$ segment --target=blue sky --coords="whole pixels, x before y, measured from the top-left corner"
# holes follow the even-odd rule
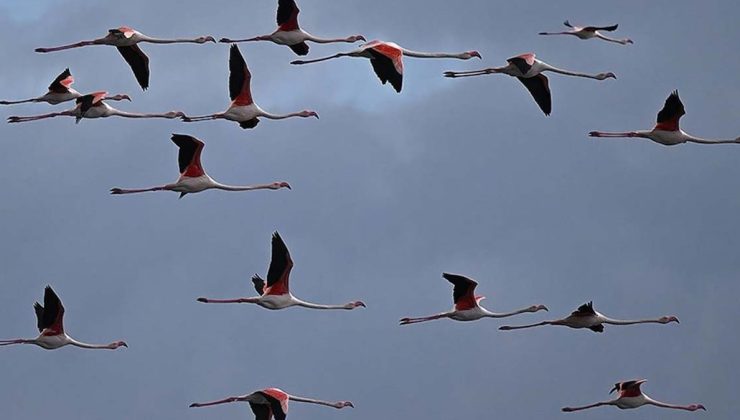
[[[245,404],[193,410],[187,404],[276,386],[296,394],[332,400],[351,399],[357,408],[340,410],[292,404],[290,418],[325,419],[576,418],[678,419],[692,415],[647,407],[627,413],[608,407],[581,414],[559,413],[560,407],[600,401],[617,380],[647,377],[643,390],[654,398],[677,403],[703,402],[710,411],[693,415],[720,420],[735,417],[738,330],[732,322],[738,315],[740,147],[687,145],[667,148],[644,140],[593,140],[588,131],[649,129],[669,92],[678,88],[687,111],[681,128],[705,138],[735,138],[740,134],[739,75],[737,4],[728,1],[518,2],[358,1],[302,0],[301,26],[319,36],[343,36],[358,33],[424,51],[480,50],[484,60],[406,60],[403,94],[379,84],[366,60],[350,59],[302,67],[290,66],[292,51],[269,43],[240,46],[252,70],[254,100],[270,112],[316,109],[322,118],[264,122],[249,132],[227,121],[186,125],[177,121],[84,120],[76,126],[71,118],[0,127],[3,198],[0,202],[0,338],[31,337],[36,333],[32,304],[51,283],[67,307],[65,327],[75,338],[96,343],[125,339],[131,348],[112,352],[66,349],[50,352],[25,346],[1,349],[0,402],[6,419],[38,419],[52,411],[60,419],[231,419],[252,416]],[[80,90],[131,94],[134,102],[113,104],[128,111],[210,113],[227,107],[227,45],[143,45],[151,60],[151,88],[143,94],[115,48],[95,47],[42,55],[32,49],[102,36],[108,28],[127,24],[150,36],[248,36],[271,32],[277,2],[229,0],[219,2],[131,0],[127,2],[66,0],[33,3],[14,1],[0,5],[0,37],[5,59],[0,84],[3,100],[40,95],[55,76],[69,66]],[[253,296],[250,275],[267,271],[273,230],[279,230],[293,255],[292,292],[303,299],[334,304],[362,298],[369,307],[345,313],[290,309],[273,313],[251,305],[208,306],[195,303],[196,296]],[[176,149],[168,139],[173,132],[193,135],[207,142],[202,162],[212,178],[232,184],[289,180],[294,190],[243,193],[205,192],[178,200],[176,193],[115,197],[108,188],[157,185],[177,179]],[[601,82],[550,75],[554,114],[545,118],[517,80],[504,76],[448,81],[441,72],[502,65],[507,57],[530,51],[555,66],[586,72],[614,71],[619,79]],[[470,323],[443,321],[399,328],[398,318],[436,313],[451,307],[451,287],[440,275],[445,270],[477,278],[486,308],[500,312],[545,303],[551,311]],[[497,327],[563,316],[590,299],[605,314],[620,318],[679,316],[681,325],[608,327],[603,335],[554,327],[505,333]],[[632,47],[535,34],[558,29],[565,18],[576,24],[621,24],[617,35],[634,39]],[[3,117],[50,112],[45,103],[2,108]],[[349,49],[351,45],[312,45],[312,57]]]

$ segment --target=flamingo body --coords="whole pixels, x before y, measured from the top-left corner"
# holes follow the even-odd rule
[[[201,297],[196,300],[203,303],[252,303],[267,309],[274,310],[283,309],[294,306],[299,306],[314,309],[339,309],[350,310],[360,307],[367,307],[362,301],[353,301],[343,305],[326,305],[310,303],[296,298],[291,294],[289,284],[289,276],[293,266],[293,262],[287,247],[278,233],[274,232],[272,238],[272,255],[266,281],[256,274],[251,278],[255,289],[260,295],[255,297],[231,299],[213,299]]]
[[[583,40],[587,40],[596,38],[611,42],[622,44],[622,45],[633,44],[633,41],[629,39],[619,39],[611,38],[601,33],[601,31],[611,32],[617,30],[618,26],[617,24],[608,26],[596,27],[598,26],[578,26],[572,25],[566,20],[563,24],[572,30],[561,32],[540,32],[539,35],[571,35]]]
[[[707,410],[702,404],[679,405],[666,403],[655,400],[646,395],[641,391],[640,387],[646,380],[642,379],[616,383],[610,392],[619,391],[619,396],[615,399],[596,403],[579,407],[566,407],[562,408],[562,412],[570,412],[579,411],[602,406],[614,406],[620,409],[634,409],[646,405],[651,405],[662,408],[677,409],[688,411]]]

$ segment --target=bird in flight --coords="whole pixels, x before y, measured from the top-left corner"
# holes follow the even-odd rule
[[[324,44],[329,43],[351,43],[367,40],[361,35],[354,35],[344,38],[337,38],[333,39],[316,37],[306,32],[299,27],[298,20],[298,15],[300,11],[294,0],[278,0],[277,21],[278,28],[271,34],[258,36],[246,39],[235,39],[223,38],[218,42],[227,43],[232,43],[256,41],[270,41],[279,45],[286,45],[296,54],[300,56],[308,55],[309,47],[306,41]]]
[[[594,26],[586,26],[584,27],[571,25],[567,19],[564,23],[565,26],[571,28],[571,30],[560,32],[540,32],[539,35],[572,35],[582,40],[586,40],[596,38],[609,42],[618,43],[622,45],[633,44],[632,40],[627,38],[621,39],[612,38],[604,35],[600,31],[612,32],[618,29],[618,24],[600,27]]]
[[[475,295],[475,289],[478,283],[467,277],[461,275],[446,273],[441,276],[454,285],[453,294],[454,308],[450,311],[444,312],[431,316],[416,318],[411,318],[407,317],[400,320],[400,325],[405,325],[446,318],[458,321],[472,321],[487,317],[492,318],[502,318],[516,315],[522,313],[535,312],[548,309],[543,305],[533,305],[529,307],[511,312],[505,313],[493,313],[478,305],[486,297]]]
[[[49,85],[47,93],[41,96],[24,100],[8,101],[0,101],[0,105],[8,105],[35,102],[45,102],[54,105],[76,99],[84,95],[70,87],[74,83],[74,79],[68,67],[62,73],[57,76],[53,82]],[[120,94],[103,98],[103,99],[115,101],[126,100],[131,100],[129,96],[124,94]]]
[[[200,158],[205,143],[191,136],[180,134],[173,134],[171,139],[179,149],[178,160],[180,172],[180,176],[176,182],[160,186],[141,189],[129,189],[113,188],[109,191],[114,195],[138,193],[153,191],[169,191],[180,192],[180,199],[187,194],[200,192],[209,189],[218,189],[228,191],[249,191],[263,189],[277,190],[283,188],[292,189],[287,182],[277,182],[247,186],[235,186],[220,184],[207,175],[202,166]]]
[[[599,333],[603,332],[604,328],[603,324],[618,325],[629,325],[647,323],[667,324],[673,322],[679,323],[678,317],[672,316],[665,316],[655,319],[631,320],[621,320],[609,318],[593,309],[593,302],[588,302],[579,307],[566,318],[549,321],[545,321],[533,324],[520,326],[503,326],[498,329],[505,331],[528,328],[546,325],[565,326],[576,329],[586,328]]]
[[[360,307],[367,307],[362,301],[352,301],[346,304],[334,305],[315,304],[297,299],[291,294],[289,286],[289,278],[293,263],[287,247],[278,232],[274,232],[272,236],[272,255],[266,281],[256,274],[252,277],[252,283],[259,296],[233,299],[215,299],[200,297],[196,301],[203,303],[253,303],[267,309],[275,310],[287,308],[293,306],[298,306],[313,309],[339,309],[350,310]]]
[[[590,74],[565,70],[552,66],[542,61],[537,59],[534,53],[528,53],[507,59],[508,65],[501,67],[492,67],[479,70],[458,72],[450,71],[445,72],[443,76],[452,78],[478,76],[492,74],[506,74],[510,76],[515,77],[525,86],[545,115],[550,115],[552,108],[551,94],[549,86],[549,79],[542,73],[548,71],[571,76],[587,78],[598,80],[604,80],[610,78],[616,79],[616,74],[609,72],[594,74]]]
[[[601,406],[615,406],[621,409],[632,409],[640,407],[644,405],[651,405],[663,408],[678,409],[687,411],[706,410],[704,406],[700,404],[680,405],[670,404],[657,401],[642,393],[640,387],[646,380],[642,379],[616,383],[610,394],[616,390],[619,394],[618,398],[585,406],[577,407],[566,407],[562,408],[562,412],[573,412]]]
[[[626,132],[607,132],[593,131],[588,134],[592,137],[617,138],[646,138],[663,145],[669,146],[676,145],[688,142],[702,144],[717,144],[740,143],[740,137],[733,140],[711,140],[695,137],[686,133],[679,128],[679,121],[686,112],[684,106],[679,97],[677,89],[668,96],[663,107],[659,112],[657,116],[657,122],[655,126],[652,130],[642,130]]]
[[[0,346],[4,346],[18,344],[32,344],[48,350],[54,350],[65,346],[70,345],[86,349],[105,349],[114,350],[120,347],[128,347],[126,343],[122,341],[116,341],[109,344],[101,345],[84,343],[76,340],[67,335],[63,326],[63,318],[65,310],[59,298],[49,285],[45,289],[43,306],[37,302],[33,303],[37,319],[37,325],[40,335],[33,339],[0,340]]]
[[[229,69],[230,67],[229,86],[230,97],[232,101],[229,107],[225,112],[201,116],[183,117],[183,121],[192,122],[222,119],[237,122],[242,129],[253,129],[259,122],[259,117],[277,120],[293,117],[311,117],[320,118],[315,111],[307,110],[286,114],[274,114],[266,112],[253,102],[251,90],[251,74],[241,53],[236,45],[232,45],[230,49]]]
[[[319,62],[341,57],[361,57],[370,59],[371,64],[376,74],[383,84],[389,82],[396,91],[400,93],[402,89],[403,73],[403,56],[422,58],[452,58],[466,60],[474,57],[481,58],[480,52],[474,51],[468,51],[460,53],[430,53],[414,51],[406,49],[392,42],[387,42],[378,40],[374,40],[360,46],[355,50],[343,53],[338,53],[331,56],[309,60],[296,60],[291,62],[291,64],[300,65]]]
[[[160,39],[147,36],[129,27],[123,26],[118,28],[109,30],[107,35],[97,39],[79,42],[72,44],[55,47],[45,48],[36,48],[35,52],[44,53],[95,45],[102,45],[115,46],[131,68],[141,88],[145,91],[149,86],[149,59],[145,53],[141,50],[137,44],[142,43],[168,44],[179,43],[193,43],[202,44],[208,42],[216,42],[212,36],[203,36],[191,39]]]
[[[104,91],[99,91],[76,98],[76,107],[64,111],[32,116],[11,116],[7,118],[8,123],[17,123],[34,121],[62,116],[75,117],[77,124],[84,118],[90,119],[103,118],[114,116],[126,118],[157,118],[172,119],[185,116],[184,112],[178,111],[172,111],[165,113],[133,113],[119,110],[110,106],[103,101],[107,98],[108,93]]]
[[[247,402],[255,416],[255,420],[285,420],[287,416],[290,401],[300,402],[321,405],[339,409],[347,407],[354,407],[353,403],[349,401],[330,402],[303,397],[293,396],[277,388],[268,388],[246,395],[229,397],[216,401],[201,403],[192,403],[189,408],[196,408],[236,402]]]

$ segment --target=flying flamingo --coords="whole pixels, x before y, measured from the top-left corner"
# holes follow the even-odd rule
[[[36,52],[45,53],[93,45],[104,45],[115,46],[131,68],[139,84],[144,91],[149,87],[149,59],[137,44],[142,42],[160,44],[185,43],[193,43],[202,44],[206,42],[216,42],[212,36],[203,36],[192,39],[160,39],[147,36],[129,27],[122,26],[116,29],[110,29],[107,35],[101,38],[57,47],[35,49]]]
[[[360,40],[365,41],[365,38],[361,35],[354,35],[346,38],[328,39],[315,37],[299,28],[298,21],[298,15],[300,11],[294,0],[278,0],[277,21],[278,27],[273,33],[246,39],[234,40],[226,38],[222,38],[219,42],[226,43],[230,43],[254,41],[270,41],[279,45],[286,45],[298,55],[302,56],[308,54],[309,48],[305,41],[310,41],[323,44],[328,43],[336,43],[340,42],[353,43]]]
[[[503,67],[486,68],[481,70],[459,72],[447,71],[443,76],[451,78],[477,76],[491,74],[502,73],[515,77],[521,81],[528,90],[540,108],[546,115],[550,115],[552,106],[548,79],[542,72],[549,71],[566,75],[602,80],[609,78],[616,78],[615,74],[610,72],[606,73],[599,73],[594,75],[576,72],[560,69],[536,59],[534,53],[528,53],[507,59],[508,65]]]
[[[689,411],[706,410],[704,406],[700,404],[680,405],[669,404],[657,401],[642,393],[639,386],[647,380],[642,379],[616,383],[610,394],[615,391],[619,391],[619,397],[613,400],[606,401],[580,407],[566,407],[561,410],[565,412],[570,412],[608,405],[612,405],[622,409],[632,409],[640,407],[644,405],[651,405],[664,408],[677,409]]]
[[[118,341],[105,345],[89,344],[77,341],[66,334],[63,327],[64,308],[59,298],[49,285],[45,289],[43,306],[37,302],[33,303],[37,319],[37,324],[40,334],[37,338],[31,339],[0,340],[0,346],[19,344],[33,344],[48,350],[54,350],[69,345],[87,349],[107,349],[114,350],[122,346],[128,347],[126,343],[122,341]]]
[[[181,175],[175,183],[150,188],[138,189],[129,189],[113,188],[109,191],[114,195],[156,191],[174,191],[180,193],[180,198],[189,193],[195,193],[210,189],[218,189],[228,191],[247,191],[263,189],[276,190],[282,188],[291,188],[287,182],[277,182],[248,186],[231,186],[218,183],[205,173],[200,158],[204,146],[203,142],[191,136],[179,134],[173,134],[171,140],[179,147],[178,161]]]
[[[482,58],[478,51],[468,51],[460,53],[427,53],[408,50],[394,43],[377,40],[373,40],[360,46],[359,48],[349,52],[336,54],[331,56],[309,60],[295,60],[290,64],[299,65],[319,62],[345,56],[352,57],[362,57],[370,59],[370,61],[376,74],[383,84],[389,81],[391,85],[399,94],[402,88],[403,70],[403,56],[422,58],[452,58],[465,60],[475,57]]]
[[[592,301],[582,305],[575,311],[565,318],[556,320],[539,322],[535,324],[519,326],[503,326],[498,329],[503,330],[514,330],[546,325],[558,325],[565,326],[576,329],[587,328],[595,332],[603,332],[604,328],[603,324],[618,325],[627,325],[649,323],[667,324],[671,322],[679,323],[678,317],[672,316],[664,316],[656,319],[634,320],[619,320],[609,318],[594,310]]]
[[[293,262],[286,246],[277,231],[272,234],[272,255],[268,271],[266,283],[259,275],[255,274],[252,278],[253,285],[260,296],[234,299],[212,299],[201,297],[197,299],[198,302],[207,303],[253,303],[265,308],[273,310],[282,309],[293,306],[297,306],[314,309],[339,309],[350,310],[360,307],[367,307],[362,301],[354,301],[341,305],[325,305],[306,302],[295,298],[289,291],[289,277]]]
[[[272,114],[263,110],[253,101],[251,91],[251,74],[243,57],[236,45],[231,45],[229,64],[230,71],[229,82],[229,90],[232,103],[225,112],[202,116],[192,117],[183,117],[183,121],[188,122],[222,119],[238,122],[240,127],[244,129],[254,128],[259,122],[259,117],[277,120],[293,117],[319,117],[316,112],[308,110],[286,114]]]
[[[627,38],[621,39],[609,38],[598,31],[606,31],[610,32],[614,31],[618,28],[618,24],[603,27],[589,26],[583,27],[571,25],[567,19],[563,25],[573,29],[569,31],[559,32],[540,32],[539,35],[572,35],[582,40],[597,38],[607,41],[622,44],[622,45],[633,44],[632,40]]]
[[[54,105],[84,96],[70,86],[75,82],[68,67],[60,74],[56,78],[49,86],[47,93],[39,97],[24,100],[10,101],[0,101],[0,105],[8,105],[33,102],[45,102]],[[116,101],[125,100],[131,100],[128,95],[119,94],[114,96],[103,98],[106,100],[112,100]]]
[[[193,408],[210,406],[227,403],[238,402],[248,402],[255,416],[255,420],[270,420],[274,417],[275,420],[285,420],[287,416],[289,405],[289,401],[301,402],[322,405],[339,409],[347,407],[354,407],[353,403],[349,401],[330,402],[302,397],[293,396],[277,388],[267,388],[247,395],[230,397],[220,400],[203,403],[193,403],[189,407]]]
[[[112,107],[104,102],[107,96],[107,92],[101,91],[86,95],[76,98],[76,107],[64,111],[32,116],[12,116],[7,118],[9,123],[16,123],[33,121],[61,116],[66,116],[75,117],[77,122],[84,118],[92,119],[99,118],[105,118],[113,116],[128,118],[159,118],[172,119],[186,116],[182,111],[173,111],[165,113],[132,113],[119,110]]]
[[[605,132],[593,131],[588,134],[592,137],[602,137],[613,138],[615,137],[646,138],[663,145],[670,146],[689,142],[703,144],[717,144],[740,143],[740,137],[733,140],[710,140],[694,137],[686,133],[679,128],[679,120],[686,113],[683,105],[676,90],[669,95],[662,109],[658,114],[657,119],[657,123],[652,130],[643,130],[628,132]]]
[[[426,317],[416,318],[402,318],[399,325],[405,325],[445,318],[447,318],[458,321],[474,321],[485,317],[496,318],[502,318],[528,312],[535,312],[548,309],[543,305],[535,305],[522,309],[506,313],[493,313],[480,306],[478,303],[486,297],[475,295],[475,289],[478,283],[471,279],[465,276],[447,273],[443,273],[441,276],[454,285],[453,295],[454,305],[453,310]]]

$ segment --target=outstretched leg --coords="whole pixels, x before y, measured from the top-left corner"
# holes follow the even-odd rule
[[[418,323],[449,317],[449,313],[442,313],[426,317],[412,318],[403,318],[399,320],[399,325],[406,325]]]
[[[182,121],[185,122],[196,122],[209,120],[213,120],[217,119],[224,118],[223,114],[210,114],[212,115],[197,116],[191,117],[185,116],[181,117]]]
[[[69,112],[65,111],[66,112],[58,112],[40,115],[34,116],[11,116],[7,118],[8,123],[16,123],[33,121],[60,116],[72,116],[73,114]]]
[[[451,78],[464,77],[477,76],[491,74],[500,72],[498,68],[486,68],[486,69],[470,71],[463,71],[459,72],[449,71],[444,72],[444,76]]]

